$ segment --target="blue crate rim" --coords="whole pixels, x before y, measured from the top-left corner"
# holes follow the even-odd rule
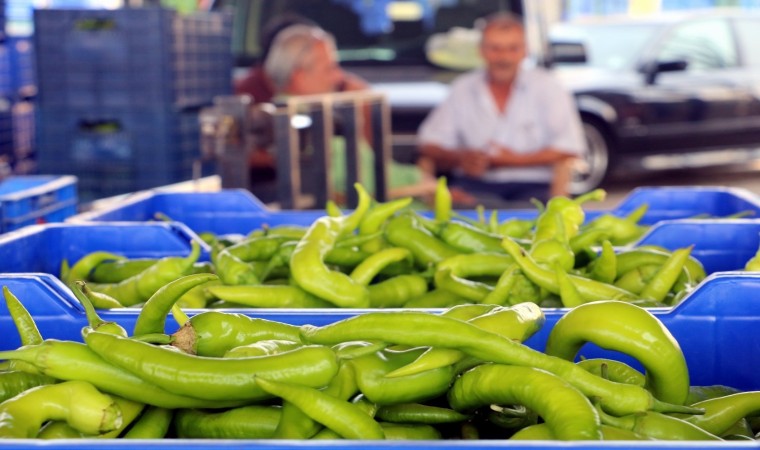
[[[681,186],[675,185],[666,185],[662,186],[640,186],[633,189],[628,194],[615,208],[616,211],[626,210],[639,205],[634,200],[640,195],[647,192],[690,191],[697,193],[722,193],[729,194],[744,201],[760,210],[760,198],[747,188],[730,186],[708,185],[685,185]]]
[[[50,180],[45,183],[38,186],[26,189],[16,192],[3,195],[0,195],[0,202],[5,201],[18,201],[33,196],[44,195],[56,190],[62,189],[77,184],[78,180],[76,176],[70,175],[28,175],[30,176],[8,177],[5,181],[15,178],[36,179],[45,179]]]
[[[144,201],[147,201],[159,195],[168,195],[217,194],[234,193],[243,195],[250,198],[257,210],[250,212],[260,212],[263,214],[270,214],[279,212],[269,208],[248,190],[240,188],[222,189],[218,191],[208,192],[181,192],[163,191],[159,188],[155,188],[124,195],[120,200],[118,195],[114,202],[103,207],[75,215],[66,221],[72,223],[89,222],[98,217]]]
[[[9,219],[2,218],[3,225],[14,225],[39,218],[46,215],[69,208],[73,206],[76,207],[77,203],[76,197],[62,202],[58,202],[50,205],[44,208],[34,210],[26,215]]]
[[[164,222],[160,221],[152,222],[115,222],[61,222],[31,225],[5,233],[0,235],[0,246],[4,243],[13,241],[45,232],[46,230],[58,228],[91,228],[104,227],[140,229],[147,227],[164,228],[173,233],[186,240],[189,245],[192,240],[200,244],[202,251],[210,252],[210,247],[199,236],[183,223],[177,222]]]

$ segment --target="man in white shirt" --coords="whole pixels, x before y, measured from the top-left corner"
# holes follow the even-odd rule
[[[586,145],[574,99],[552,75],[544,69],[523,67],[526,50],[524,28],[518,17],[508,13],[497,13],[485,19],[480,48],[486,67],[464,74],[452,83],[448,98],[431,112],[420,127],[418,137],[421,154],[432,159],[439,170],[453,173],[450,185],[459,187],[475,195],[490,194],[508,201],[527,200],[534,197],[544,201],[554,195],[567,195],[573,159],[583,156]]]

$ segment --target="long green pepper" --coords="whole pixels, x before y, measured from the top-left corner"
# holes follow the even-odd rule
[[[225,359],[194,356],[133,340],[96,332],[89,332],[83,337],[87,346],[106,361],[131,373],[146,381],[173,393],[213,401],[252,401],[266,399],[267,395],[255,384],[254,375],[314,387],[321,387],[327,384],[338,371],[337,358],[331,349],[321,346],[305,346],[295,350],[271,356]]]
[[[301,327],[301,335],[305,342],[330,345],[351,340],[382,340],[403,345],[428,347],[435,346],[459,349],[476,358],[497,363],[539,368],[553,373],[565,379],[588,396],[600,397],[605,409],[614,414],[621,415],[653,409],[661,411],[691,413],[697,411],[692,408],[662,402],[653,397],[651,393],[637,386],[627,385],[604,380],[565,360],[547,355],[493,333],[481,329],[471,324],[454,319],[413,311],[367,313],[319,327],[305,325]]]

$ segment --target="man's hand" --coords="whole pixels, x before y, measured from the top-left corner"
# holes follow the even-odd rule
[[[460,153],[460,167],[467,176],[475,178],[481,177],[489,168],[491,164],[490,156],[486,153],[478,150],[466,150],[461,152]]]

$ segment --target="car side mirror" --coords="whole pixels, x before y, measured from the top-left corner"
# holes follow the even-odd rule
[[[667,60],[663,61],[655,61],[645,66],[643,69],[647,84],[654,84],[655,81],[658,74],[666,72],[671,72],[684,71],[688,66],[688,62],[685,60]]]
[[[582,64],[587,62],[587,52],[584,44],[576,42],[550,42],[548,52],[549,60],[553,63],[578,64]]]

